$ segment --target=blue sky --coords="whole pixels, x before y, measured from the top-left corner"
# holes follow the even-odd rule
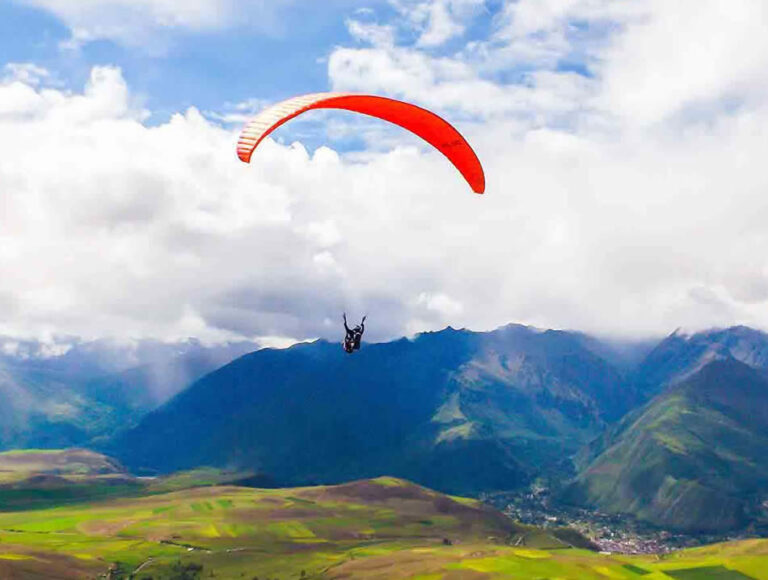
[[[220,111],[229,104],[252,100],[275,101],[297,94],[322,91],[330,89],[327,59],[335,47],[361,45],[349,32],[347,22],[352,19],[368,22],[390,23],[402,18],[387,0],[336,0],[320,2],[293,1],[269,16],[266,24],[258,25],[259,15],[243,11],[243,21],[209,29],[174,27],[152,28],[151,23],[144,23],[152,40],[131,42],[123,38],[99,38],[68,47],[73,34],[69,27],[49,9],[12,0],[0,4],[0,63],[34,63],[51,71],[57,81],[69,87],[79,87],[85,83],[93,66],[111,65],[120,67],[136,98],[140,99],[152,115],[150,123],[162,123],[172,114],[192,106],[204,111]],[[429,51],[432,56],[445,55],[462,48],[474,39],[485,38],[502,5],[502,1],[490,1],[475,13],[463,34]],[[402,28],[397,33],[402,45],[412,45],[418,38],[417,31]]]
[[[324,90],[328,88],[327,67],[323,60],[336,43],[350,40],[344,22],[352,2],[330,3],[331,9],[319,8],[319,2],[286,9],[275,32],[252,32],[245,26],[209,31],[161,30],[164,46],[146,48],[108,39],[97,40],[75,49],[61,48],[71,37],[70,29],[44,9],[5,2],[0,5],[0,62],[33,62],[54,72],[63,83],[75,87],[84,83],[94,65],[110,64],[119,66],[128,82],[156,117],[155,122],[172,113],[193,106],[206,110],[218,110],[227,102],[240,102],[252,98],[275,100],[298,93]],[[279,57],[280,66],[274,66]]]
[[[370,338],[379,340],[447,326],[487,329],[509,322],[627,335],[662,334],[679,326],[694,328],[741,323],[768,329],[768,201],[764,158],[768,143],[768,5],[761,0],[370,0],[7,0],[0,3],[0,325],[0,335],[49,339],[61,336],[223,340],[247,338],[274,345],[319,336],[337,338],[339,312],[370,313]],[[295,94],[333,89],[390,95],[432,109],[459,127],[484,163],[487,195],[473,196],[448,161],[401,130],[371,119],[317,113],[291,122],[263,144],[249,166],[238,162],[234,150],[240,123],[264,105]]]

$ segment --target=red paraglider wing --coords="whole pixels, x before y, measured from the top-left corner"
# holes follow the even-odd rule
[[[476,193],[483,193],[485,189],[485,176],[478,157],[464,138],[452,125],[432,112],[414,105],[393,99],[378,96],[341,93],[319,93],[292,98],[277,104],[263,111],[247,124],[240,135],[237,149],[239,158],[244,162],[249,163],[253,152],[263,139],[281,125],[304,112],[315,109],[342,109],[375,117],[396,124],[422,138],[444,154],[461,173]]]

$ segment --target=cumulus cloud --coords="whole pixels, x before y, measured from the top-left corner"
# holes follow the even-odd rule
[[[540,124],[556,124],[565,116],[588,107],[593,85],[580,74],[545,66],[529,54],[525,54],[525,62],[531,69],[514,75],[515,82],[504,82],[499,75],[521,65],[510,54],[512,44],[521,42],[529,46],[537,42],[524,33],[521,38],[507,39],[504,32],[515,22],[505,10],[496,16],[496,27],[489,38],[468,43],[459,52],[434,54],[431,48],[439,42],[425,42],[424,37],[430,30],[422,31],[414,42],[395,42],[398,36],[393,25],[351,20],[347,23],[353,36],[370,44],[364,47],[338,47],[329,57],[329,76],[334,89],[344,91],[371,91],[393,95],[474,119],[520,118]],[[425,15],[450,6],[469,20],[484,3],[471,1],[450,3],[437,0],[425,2],[397,2],[396,7],[409,16],[397,24],[400,29],[417,27],[423,21],[432,22]],[[529,35],[536,38],[540,31],[536,29]]]
[[[634,11],[636,17],[626,22],[623,33],[616,36],[603,53],[597,70],[605,80],[600,105],[631,123],[651,123],[677,116],[707,118],[727,108],[764,105],[768,83],[768,4],[759,0],[736,0],[726,3],[709,0],[683,0],[671,4],[662,0],[648,0]]]
[[[206,322],[198,298],[215,291],[217,275],[242,285],[272,261],[293,259],[286,248],[259,252],[266,262],[236,254],[249,248],[243,232],[252,231],[279,238],[284,225],[291,222],[289,203],[280,186],[267,180],[253,187],[253,173],[242,173],[231,158],[234,135],[207,121],[194,109],[173,117],[167,124],[152,128],[142,125],[143,112],[132,108],[128,89],[118,69],[96,68],[83,92],[71,93],[12,81],[0,85],[0,200],[0,263],[4,334],[36,334],[53,331],[89,337],[107,334],[121,336],[203,336],[212,333],[226,339],[231,333]],[[301,148],[286,150],[285,155],[300,165],[311,163]],[[216,262],[221,265],[216,274],[204,270]],[[234,241],[226,250],[215,242]]]
[[[505,233],[490,226],[497,221],[483,213],[485,252],[519,275],[497,272],[498,310],[512,319],[617,332],[661,332],[678,324],[701,326],[746,322],[763,326],[768,263],[757,250],[764,239],[759,224],[768,207],[764,200],[768,179],[759,162],[766,132],[766,87],[765,4],[757,0],[740,0],[736,3],[636,1],[618,3],[605,0],[521,0],[506,4],[496,18],[493,33],[455,53],[434,57],[416,43],[337,49],[329,60],[329,73],[335,88],[389,93],[476,121],[465,125],[484,160],[489,178],[489,196],[506,196],[503,213],[508,227]],[[455,291],[449,282],[441,289],[468,306],[467,291]],[[469,305],[462,316],[452,312],[453,319],[485,318]],[[475,270],[473,287],[483,289],[491,278]],[[615,324],[593,318],[609,312],[616,316]],[[735,258],[735,246],[751,257]],[[576,64],[585,72],[566,72]],[[499,74],[522,68],[519,75]]]
[[[433,46],[380,33],[392,22],[359,34],[364,46],[337,48],[328,60],[333,88],[371,91],[408,98],[448,115],[467,134],[485,165],[489,185],[486,196],[471,195],[456,171],[440,155],[406,140],[386,140],[386,147],[348,154],[267,140],[248,167],[234,157],[235,131],[190,109],[150,128],[118,69],[97,67],[86,87],[69,91],[47,85],[46,73],[18,67],[6,71],[0,95],[0,334],[23,336],[55,332],[76,335],[175,338],[195,335],[210,341],[257,336],[274,342],[338,334],[339,314],[368,315],[374,340],[447,325],[485,329],[510,321],[615,334],[663,333],[673,328],[745,323],[768,329],[767,174],[762,160],[768,147],[768,101],[764,92],[766,46],[757,29],[766,16],[761,0],[729,2],[727,18],[720,2],[630,2],[621,9],[593,0],[534,3],[521,0],[497,18],[489,38],[436,57]],[[548,49],[531,57],[535,67],[521,75],[499,76],[526,40],[551,36]],[[576,50],[589,74],[561,70],[556,61]],[[698,40],[708,31],[719,48],[703,62]],[[570,34],[593,21],[596,34]],[[673,26],[689,11],[693,26]]]
[[[399,293],[411,286],[408,278],[395,279],[418,261],[429,263],[434,250],[428,246],[426,233],[416,226],[395,235],[425,180],[393,189],[400,172],[422,165],[417,150],[398,150],[360,162],[348,162],[326,147],[309,154],[303,146],[265,142],[250,167],[240,163],[233,152],[237,134],[209,121],[193,108],[156,127],[143,125],[144,111],[133,106],[133,98],[118,68],[95,68],[85,88],[71,92],[9,79],[0,86],[0,268],[4,274],[0,279],[1,334],[12,336],[46,336],[64,334],[92,338],[100,336],[178,338],[196,336],[209,341],[248,337],[270,341],[333,335],[337,325],[329,325],[345,307],[351,311],[382,302],[375,316],[381,317],[373,335],[387,336],[399,333],[408,314],[398,303]],[[464,191],[448,166],[435,157],[426,163],[446,174],[455,194]],[[420,272],[414,296],[432,287]],[[419,201],[421,216],[430,206]]]

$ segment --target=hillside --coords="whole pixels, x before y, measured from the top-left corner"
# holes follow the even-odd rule
[[[203,465],[239,467],[264,472],[284,484],[331,483],[388,473],[450,492],[474,493],[486,489],[508,489],[522,484],[545,469],[567,468],[567,456],[599,433],[606,421],[624,414],[626,402],[621,374],[586,346],[578,335],[511,325],[487,334],[449,329],[389,343],[369,345],[353,356],[346,356],[337,345],[321,341],[284,350],[262,350],[243,357],[205,377],[146,418],[110,450],[133,469],[169,471]]]
[[[768,380],[762,373],[734,358],[716,358],[686,379],[668,388],[642,408],[633,412],[592,444],[586,465],[566,496],[569,501],[597,506],[602,510],[617,513],[629,513],[656,525],[693,531],[725,530],[742,527],[759,514],[757,507],[768,494]]]
[[[288,559],[291,567],[316,573],[346,559],[346,551],[356,547],[360,556],[397,550],[404,545],[440,545],[444,538],[459,542],[487,542],[491,537],[502,543],[515,535],[536,545],[566,546],[542,531],[517,525],[503,515],[475,501],[449,497],[401,480],[381,478],[331,487],[273,490],[260,490],[236,487],[211,487],[137,498],[115,499],[110,502],[12,514],[0,514],[0,572],[4,562],[41,566],[43,562],[69,559],[72,570],[90,576],[107,570],[114,562],[114,568],[127,573],[141,567],[147,577],[169,569],[183,555],[224,577],[233,577],[235,569],[283,574]]]
[[[0,482],[9,481],[29,476],[42,474],[70,476],[119,475],[125,475],[124,469],[116,462],[107,456],[84,449],[69,449],[67,450],[35,450],[13,451],[0,453]]]
[[[172,493],[15,513],[0,513],[0,577],[55,579],[108,576],[112,578],[309,578],[551,578],[596,579],[607,578],[768,578],[768,541],[756,540],[708,546],[661,556],[603,555],[583,548],[589,542],[571,530],[556,528],[546,530],[517,524],[473,499],[447,496],[399,479],[384,477],[339,485],[275,490],[262,490],[228,486],[191,489]]]

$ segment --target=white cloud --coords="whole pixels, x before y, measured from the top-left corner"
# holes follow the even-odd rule
[[[500,61],[504,64],[515,63],[529,65],[533,64],[553,66],[561,59],[575,53],[587,53],[580,56],[587,56],[613,32],[628,22],[638,20],[645,0],[519,0],[514,2],[506,2],[497,19],[497,29],[491,40],[497,49],[497,57],[504,56]]]
[[[483,50],[497,68],[519,63],[553,67],[564,59],[581,61],[600,81],[601,95],[592,105],[634,124],[652,123],[672,115],[705,116],[726,106],[738,106],[743,101],[762,100],[768,84],[768,5],[761,0],[737,0],[726,3],[715,0],[683,0],[671,3],[660,0],[521,0],[507,3],[498,20],[498,28],[491,42]]]
[[[424,307],[429,311],[448,317],[456,316],[462,313],[464,309],[462,304],[446,295],[441,293],[435,294],[421,293],[418,297],[417,304]]]
[[[382,316],[372,336],[396,335],[407,315],[389,291],[390,282],[415,256],[432,253],[417,226],[392,239],[415,196],[417,184],[391,191],[402,170],[420,166],[419,153],[407,149],[351,163],[325,147],[310,155],[301,145],[281,146],[271,141],[263,144],[250,167],[240,163],[233,152],[237,134],[212,123],[192,109],[157,127],[145,126],[119,70],[97,67],[82,92],[69,92],[12,81],[0,85],[0,103],[8,103],[0,120],[0,297],[0,333],[12,336],[74,335],[89,338],[101,336],[174,339],[193,335],[208,341],[270,336],[303,338],[332,333],[324,322],[342,310],[383,300],[390,303],[391,316]],[[431,165],[448,176],[457,192],[463,190],[450,169],[434,158]],[[27,98],[13,97],[21,86]]]
[[[515,277],[497,271],[497,281],[480,267],[460,270],[480,289],[492,285],[505,300],[485,296],[473,299],[505,319],[606,330],[658,332],[679,325],[729,324],[738,321],[767,326],[762,310],[768,297],[768,264],[758,249],[765,240],[755,215],[766,216],[768,180],[759,160],[766,145],[767,117],[765,3],[746,0],[727,5],[716,2],[669,3],[652,1],[613,2],[606,0],[523,0],[509,3],[498,18],[494,35],[450,56],[433,57],[417,44],[338,49],[329,59],[329,73],[335,88],[380,92],[410,99],[449,114],[467,114],[483,123],[466,126],[487,167],[490,197],[509,196],[502,214],[508,226],[504,234],[485,223],[486,256],[496,255],[495,243],[509,250],[497,256],[499,263],[515,270]],[[444,281],[434,289],[459,298],[476,321],[483,317],[463,292]],[[556,70],[561,59],[574,59],[592,72],[590,77]],[[534,68],[519,81],[500,82],[496,73],[521,66]],[[750,256],[748,263],[730,253],[736,248]],[[477,219],[490,219],[483,211]]]
[[[261,182],[256,195],[247,185],[255,173],[245,174],[230,158],[234,135],[207,122],[193,109],[160,127],[148,128],[141,124],[142,112],[131,108],[127,88],[118,69],[96,68],[82,94],[32,87],[16,81],[0,85],[0,185],[0,267],[4,273],[0,283],[0,303],[4,308],[3,331],[38,334],[49,329],[90,337],[110,334],[131,336],[207,334],[220,332],[201,323],[199,299],[213,282],[204,272],[213,262],[222,261],[220,275],[241,278],[248,259],[233,255],[213,242],[233,239],[242,251],[248,245],[239,237],[250,228],[270,230],[290,221],[289,205],[278,183]],[[289,149],[284,156],[300,164],[308,162],[305,153]],[[16,102],[20,85],[28,92],[26,102]]]
[[[222,111],[210,111],[206,112],[206,116],[227,125],[239,125],[241,126],[257,113],[271,103],[261,99],[253,98],[239,103],[227,103],[222,107]]]
[[[650,123],[681,114],[701,118],[728,106],[764,103],[768,87],[768,4],[762,0],[734,0],[726,3],[715,0],[682,0],[671,3],[660,0],[649,0],[643,4],[642,17],[628,23],[623,34],[617,36],[603,55],[599,71],[605,81],[601,106],[633,123]]]
[[[406,20],[399,23],[413,29],[418,32],[417,45],[423,47],[437,47],[456,37],[462,36],[466,27],[465,23],[484,8],[485,0],[390,0],[390,2]]]
[[[483,12],[484,2],[471,0],[453,2],[446,0],[414,1],[401,0],[393,3],[406,18],[395,25],[402,28],[414,27],[421,32],[415,42],[398,43],[394,24],[348,22],[352,35],[370,45],[362,48],[339,47],[329,56],[329,76],[334,90],[372,92],[392,95],[457,115],[478,119],[518,118],[541,125],[558,124],[575,113],[590,112],[595,106],[595,84],[575,72],[553,70],[557,60],[568,52],[569,42],[564,31],[569,13],[588,15],[598,12],[596,8],[563,11],[553,16],[541,5],[524,0],[509,4],[496,18],[495,32],[486,40],[468,42],[463,49],[455,53],[435,55],[431,49],[454,35],[440,35],[440,42],[424,42],[430,29],[425,23],[433,22],[430,16],[435,10],[461,15],[461,31]],[[551,28],[562,32],[559,43],[563,44],[548,61],[532,54],[533,47],[541,42],[542,26],[547,32]],[[520,58],[527,66],[538,65],[514,76],[512,82],[501,82],[498,77],[501,72],[521,65]],[[386,41],[381,35],[360,33],[361,26],[365,30],[387,29]],[[530,16],[535,10],[544,11],[547,18]],[[518,23],[517,12],[526,15],[522,24]],[[565,4],[579,4],[574,0]]]
[[[587,1],[537,4],[519,1],[515,19],[498,19],[495,35],[453,54],[434,57],[434,47],[398,44],[397,38],[360,37],[371,46],[337,48],[328,61],[333,88],[378,92],[408,98],[444,114],[466,133],[484,163],[489,184],[486,196],[471,195],[456,171],[437,153],[387,140],[385,149],[343,156],[326,147],[310,153],[304,146],[264,142],[250,167],[239,163],[233,152],[236,135],[191,109],[159,127],[148,127],[117,69],[97,68],[85,90],[70,92],[46,87],[45,75],[8,74],[0,92],[0,334],[23,336],[56,332],[87,337],[108,335],[171,338],[193,333],[210,340],[240,337],[336,337],[339,313],[368,314],[372,339],[447,325],[484,329],[509,321],[623,334],[661,333],[674,328],[744,323],[768,329],[768,234],[768,177],[763,159],[768,148],[768,102],[763,64],[768,51],[755,23],[765,16],[759,2],[736,2],[727,18],[718,2],[691,3],[691,28],[670,25],[684,17],[682,3],[642,2],[611,4]],[[534,40],[548,37],[546,50],[530,47],[534,69],[520,77],[497,75]],[[558,70],[557,59],[575,50],[584,55],[591,77]],[[600,33],[572,38],[573,20],[594,22]],[[708,32],[717,51],[693,50]]]
[[[534,72],[528,75],[529,84],[503,85],[477,75],[471,63],[449,58],[434,58],[417,50],[399,47],[386,48],[375,47],[359,49],[339,48],[329,58],[329,72],[334,90],[368,92],[392,95],[443,111],[453,110],[459,113],[487,119],[504,115],[551,117],[573,112],[581,107],[590,85],[581,76],[571,73]]]
[[[448,2],[438,2],[432,3],[429,7],[428,25],[419,38],[418,43],[421,46],[439,46],[463,31],[463,26],[452,17]]]
[[[349,32],[352,37],[359,41],[369,43],[375,46],[392,46],[395,42],[395,28],[390,25],[381,25],[370,22],[364,22],[353,19],[347,20],[347,27]]]
[[[321,248],[325,248],[333,246],[339,243],[343,240],[343,236],[337,224],[334,220],[330,219],[322,222],[311,222],[306,227],[306,233],[309,238]]]
[[[3,68],[4,74],[2,80],[5,83],[16,81],[35,86],[39,85],[44,80],[49,79],[50,73],[45,69],[31,63],[6,63]]]

